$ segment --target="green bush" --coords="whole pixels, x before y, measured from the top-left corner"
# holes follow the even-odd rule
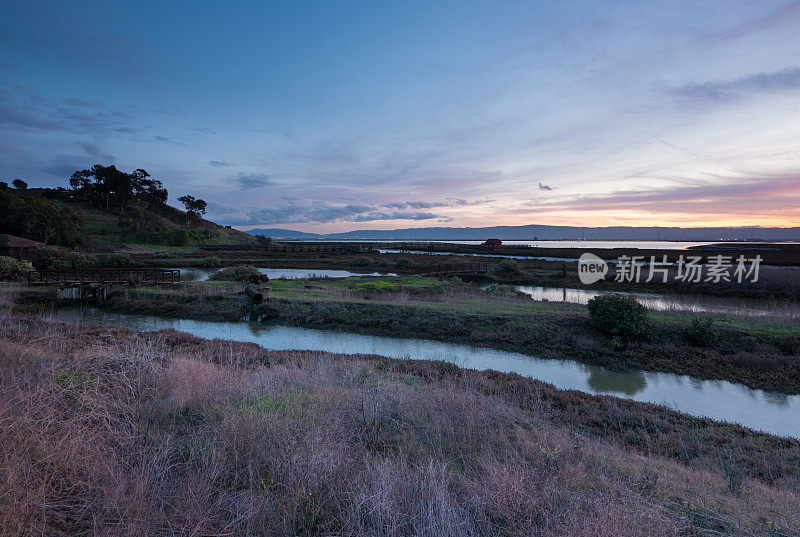
[[[400,269],[405,269],[410,267],[412,263],[411,262],[408,258],[398,258],[395,262],[395,266]]]
[[[719,334],[714,324],[714,320],[709,317],[702,319],[695,316],[684,330],[684,337],[692,344],[698,346],[710,346],[717,342],[719,338]]]
[[[154,259],[171,259],[177,257],[171,252],[160,251],[153,254],[152,257]]]
[[[353,265],[359,267],[364,267],[369,265],[371,260],[367,257],[362,256],[357,258],[353,261]]]
[[[218,271],[209,278],[210,280],[221,281],[250,282],[258,281],[263,278],[263,275],[254,267],[250,265],[240,265],[222,269]]]
[[[208,256],[199,260],[197,264],[198,266],[206,268],[217,268],[223,265],[221,259],[215,256]]]
[[[497,276],[510,278],[518,276],[522,274],[516,261],[511,259],[507,259],[502,261],[495,266],[494,271]]]
[[[485,288],[485,292],[493,295],[500,296],[509,296],[515,293],[511,286],[503,284],[493,283]]]
[[[72,268],[76,269],[81,268],[91,268],[98,265],[98,260],[96,256],[92,254],[84,254],[77,252],[66,251],[50,247],[43,247],[38,250],[37,254],[37,258],[34,264],[39,269]]]
[[[110,254],[105,258],[105,265],[109,267],[125,267],[133,265],[134,261],[130,254],[118,252]]]
[[[6,256],[0,256],[0,280],[7,281],[20,281],[26,278],[27,272],[33,269],[33,267],[28,261],[22,261]]]
[[[190,244],[190,236],[188,230],[182,227],[177,227],[171,228],[163,227],[158,230],[156,236],[157,242],[161,244],[173,246],[184,246]]]
[[[631,296],[619,294],[611,294],[597,296],[588,301],[587,307],[593,324],[599,331],[608,336],[621,338],[624,342],[644,336],[648,329],[649,321],[647,308],[638,302]]]

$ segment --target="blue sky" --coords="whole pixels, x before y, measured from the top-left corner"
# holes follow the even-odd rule
[[[209,200],[209,217],[225,224],[324,231],[370,228],[518,224],[619,225],[800,225],[800,1],[721,2],[147,2],[0,2],[0,180],[22,178],[34,185],[64,185],[71,172],[99,162],[126,169],[143,168],[166,183],[172,200],[187,192]]]

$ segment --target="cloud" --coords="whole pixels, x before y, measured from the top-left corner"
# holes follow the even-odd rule
[[[439,202],[410,201],[409,201],[399,202],[384,204],[381,206],[386,208],[405,209],[409,208],[416,209],[431,208],[447,206],[449,205],[447,203]]]
[[[380,205],[380,207],[392,209],[424,209],[444,207],[469,206],[485,204],[494,201],[487,199],[470,201],[463,199],[457,199],[452,201],[440,202],[412,201],[408,201],[389,203]]]
[[[275,184],[272,180],[272,176],[262,173],[256,173],[252,174],[240,174],[235,179],[240,185],[243,190],[265,187],[266,186],[271,186]]]
[[[552,191],[557,187],[550,186],[539,182],[538,185],[539,190],[544,191]]]
[[[85,151],[87,155],[94,157],[106,165],[113,164],[116,160],[114,156],[107,153],[102,152],[99,147],[94,144],[88,142],[84,142],[78,141],[77,144],[80,147]]]
[[[800,67],[795,67],[768,73],[760,72],[729,80],[687,84],[673,90],[679,96],[692,99],[707,101],[727,101],[739,98],[744,94],[760,92],[774,92],[800,90]]]
[[[231,166],[231,163],[224,161],[213,160],[208,162],[209,165],[213,167],[226,167]]]
[[[341,205],[322,203],[312,205],[291,203],[285,206],[270,208],[248,208],[241,210],[218,208],[218,219],[232,225],[255,225],[293,223],[365,222],[383,220],[420,220],[447,219],[448,217],[431,212],[409,211],[387,211],[382,205],[366,204],[345,204]]]
[[[728,177],[715,181],[698,181],[692,184],[675,187],[632,191],[620,191],[603,195],[568,197],[541,202],[533,201],[523,204],[527,211],[548,212],[571,211],[641,211],[656,214],[686,214],[699,216],[711,214],[753,216],[759,215],[786,216],[797,210],[800,200],[800,170],[795,174],[754,176],[733,178]]]
[[[84,155],[58,155],[53,157],[42,166],[41,170],[51,175],[64,179],[69,178],[75,171],[89,168],[94,164],[98,163],[96,158],[91,158]],[[104,161],[103,164],[113,164],[114,160]]]
[[[90,102],[74,98],[67,98],[56,100],[40,96],[28,87],[12,85],[0,88],[0,129],[4,128],[34,132],[66,132],[80,134],[90,134],[94,136],[116,132],[127,132],[134,133],[140,130],[132,125],[134,118],[131,114],[113,109],[98,101]]]

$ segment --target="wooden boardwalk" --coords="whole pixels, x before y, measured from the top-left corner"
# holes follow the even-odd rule
[[[179,269],[143,268],[86,268],[84,269],[51,269],[28,272],[28,285],[67,284],[83,284],[92,283],[107,284],[111,283],[126,284],[169,284],[181,282]]]

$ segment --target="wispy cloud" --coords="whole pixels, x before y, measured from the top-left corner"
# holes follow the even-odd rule
[[[763,92],[793,91],[800,90],[800,66],[767,73],[763,72],[751,74],[730,80],[714,81],[699,83],[691,83],[674,89],[675,93],[682,97],[706,101],[727,101],[738,98],[750,93]]]
[[[524,204],[525,210],[534,210],[538,212],[587,211],[636,211],[660,214],[677,213],[698,216],[713,214],[738,215],[789,215],[800,206],[800,172],[793,174],[739,178],[725,178],[715,181],[698,181],[693,184],[683,185],[670,188],[645,189],[633,191],[620,191],[601,195],[569,197],[545,201],[532,201]]]
[[[235,179],[243,190],[259,188],[275,185],[271,175],[260,173],[254,173],[252,174],[239,174]]]
[[[62,132],[97,135],[115,132],[133,132],[137,130],[133,123],[134,117],[128,113],[113,109],[97,101],[90,102],[73,98],[55,100],[41,96],[30,88],[17,86],[11,87],[0,87],[0,128],[11,128],[37,132]]]
[[[228,167],[232,165],[231,163],[224,161],[214,160],[212,160],[208,162],[209,165],[213,167]]]
[[[452,202],[405,202],[382,204],[334,204],[322,202],[311,204],[291,203],[280,207],[235,209],[216,206],[212,208],[220,220],[230,225],[258,225],[292,223],[320,223],[349,222],[358,223],[375,221],[398,220],[417,221],[428,220],[451,221],[450,217],[437,213],[412,209],[428,208],[428,205],[442,207],[453,206]]]

